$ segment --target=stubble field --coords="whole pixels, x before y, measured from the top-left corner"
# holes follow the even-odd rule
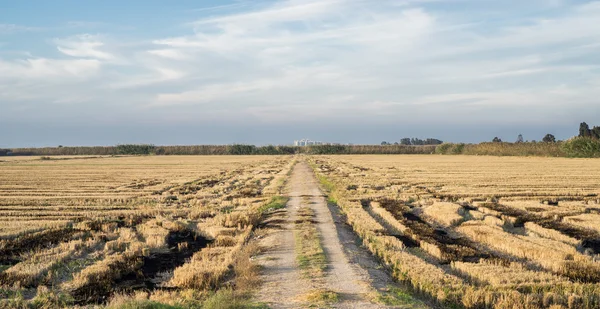
[[[208,156],[162,157],[149,156],[145,157],[109,157],[93,158],[71,157],[18,157],[0,162],[0,308],[44,308],[105,305],[120,294],[144,293],[143,297],[171,303],[206,298],[202,293],[216,288],[230,277],[232,267],[265,208],[278,192],[292,159],[286,156]]]
[[[283,187],[295,162],[306,160],[311,164],[331,202],[341,208],[354,232],[360,236],[364,246],[384,264],[395,279],[408,285],[414,296],[441,308],[600,308],[600,161],[587,159],[415,155],[301,156],[180,156],[96,157],[10,157],[0,163],[0,308],[121,307],[132,299],[198,308],[222,308],[213,290],[231,291],[244,284],[256,288],[258,282],[243,282],[252,266],[249,240],[269,209],[284,208]]]
[[[461,156],[318,156],[310,159],[324,186],[329,188],[331,201],[336,203],[346,212],[349,222],[369,249],[391,267],[396,278],[411,285],[415,292],[426,295],[446,307],[489,308],[600,308],[600,183],[600,161],[572,159]]]

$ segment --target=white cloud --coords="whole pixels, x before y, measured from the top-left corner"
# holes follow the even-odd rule
[[[434,114],[441,118],[457,116],[472,121],[496,117],[484,111],[489,110],[508,112],[522,104],[529,106],[523,113],[531,116],[546,105],[564,111],[588,103],[596,98],[599,76],[597,54],[600,49],[600,1],[577,6],[564,1],[540,0],[536,2],[544,10],[532,10],[533,4],[513,0],[504,9],[496,5],[490,13],[494,20],[468,13],[471,6],[483,7],[486,2],[471,0],[452,1],[453,11],[444,0],[371,1],[360,0],[243,2],[231,6],[197,11],[198,14],[210,14],[186,25],[187,32],[141,39],[129,45],[122,44],[118,33],[95,35],[86,34],[53,40],[61,57],[44,56],[0,60],[1,79],[19,85],[3,99],[24,100],[31,95],[19,95],[16,90],[56,102],[76,102],[78,98],[101,105],[110,97],[160,118],[176,106],[200,117],[222,113],[223,117],[243,119],[245,114],[257,119],[281,119],[282,114],[293,113],[291,118],[364,117],[393,119],[406,114]],[[75,94],[64,99],[66,87],[74,89]],[[42,91],[31,91],[39,88],[39,83],[47,84]],[[515,14],[520,9],[533,11]],[[52,76],[50,81],[39,81]]]
[[[55,43],[57,44],[57,49],[62,53],[68,56],[80,58],[92,58],[104,60],[111,60],[115,58],[113,54],[101,50],[105,44],[102,42],[98,36],[87,34],[84,34],[64,39],[55,39]]]
[[[154,55],[170,59],[179,60],[184,60],[189,58],[183,51],[176,49],[154,49],[156,50],[152,50],[148,51],[148,53]]]
[[[42,31],[42,28],[36,27],[32,27],[14,24],[4,24],[0,23],[0,34],[10,34],[14,33],[23,32]]]
[[[29,59],[21,60],[10,62],[0,61],[0,69],[3,73],[0,79],[9,80],[18,77],[21,79],[39,82],[40,79],[53,78],[65,79],[74,78],[82,78],[97,73],[100,67],[100,61],[92,59],[62,60],[43,58],[31,58]]]

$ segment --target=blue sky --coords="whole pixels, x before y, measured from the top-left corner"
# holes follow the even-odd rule
[[[471,142],[491,140],[495,135],[512,142],[520,132],[528,139],[540,139],[548,132],[562,139],[575,135],[581,121],[600,126],[600,1],[536,0],[392,0],[180,1],[0,1],[0,147],[71,145],[108,145],[120,143],[188,144],[221,143],[284,144],[303,137],[336,142],[365,143],[394,142],[405,136]]]

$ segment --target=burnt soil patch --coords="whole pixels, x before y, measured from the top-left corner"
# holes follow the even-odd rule
[[[563,234],[581,241],[583,250],[590,249],[595,254],[600,254],[600,234],[596,231],[564,222],[552,217],[546,217],[540,214],[510,207],[496,203],[486,203],[481,206],[483,207],[497,211],[505,215],[516,217],[520,227],[526,222],[533,222],[544,228],[555,230]]]
[[[66,228],[64,229],[53,229],[20,236],[12,240],[6,240],[2,243],[0,243],[0,264],[9,265],[13,265],[21,261],[21,254],[30,251],[44,249],[65,241],[69,240],[77,230]]]
[[[164,280],[161,274],[172,272],[174,269],[184,264],[197,252],[209,245],[211,241],[198,235],[191,231],[173,231],[169,233],[167,241],[168,247],[168,251],[155,253],[145,256],[136,257],[141,260],[140,267],[123,275],[119,278],[115,278],[112,285],[96,285],[92,284],[80,288],[72,293],[77,305],[97,304],[101,304],[105,302],[115,293],[130,293],[140,290],[150,291],[158,289],[173,289],[160,287],[160,285]]]
[[[465,238],[452,236],[444,229],[435,227],[417,215],[411,212],[409,207],[405,205],[398,205],[398,203],[391,200],[380,201],[380,205],[392,214],[394,218],[404,224],[408,229],[405,237],[412,240],[412,242],[402,242],[409,247],[415,244],[419,244],[422,242],[432,244],[439,248],[442,254],[440,262],[444,264],[454,261],[471,262],[477,262],[481,259],[492,259],[502,260],[502,258],[489,252],[483,252],[474,246],[474,244]]]

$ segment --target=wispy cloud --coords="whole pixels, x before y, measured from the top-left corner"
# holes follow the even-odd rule
[[[21,32],[26,32],[39,31],[43,30],[43,28],[26,26],[14,24],[4,24],[0,23],[0,34],[9,34]]]
[[[542,115],[555,120],[556,115],[593,102],[598,96],[600,37],[600,0],[576,4],[565,1],[539,0],[528,2],[510,0],[504,5],[489,1],[465,0],[416,0],[394,1],[336,0],[288,0],[259,2],[243,1],[221,6],[190,10],[200,16],[194,21],[182,24],[187,28],[155,35],[148,33],[139,38],[113,33],[69,35],[51,40],[56,53],[0,60],[1,79],[15,86],[1,97],[6,101],[19,102],[46,99],[51,102],[77,102],[77,98],[100,107],[108,100],[118,100],[129,106],[123,113],[141,111],[150,118],[161,119],[166,115],[177,115],[188,119],[209,119],[215,115],[238,120],[248,116],[254,120],[357,119],[368,116],[374,124],[383,121],[392,122],[408,114],[428,115],[428,119],[460,118],[467,122],[509,116],[522,105],[518,119]],[[73,89],[73,96],[63,99],[66,88]],[[407,117],[406,122],[419,122],[418,117]],[[51,76],[52,81],[40,81]]]
[[[84,34],[64,39],[56,39],[54,40],[57,45],[57,49],[62,53],[68,56],[80,58],[92,58],[104,60],[111,60],[115,58],[111,53],[102,50],[103,46],[105,45],[98,36],[88,34]]]

